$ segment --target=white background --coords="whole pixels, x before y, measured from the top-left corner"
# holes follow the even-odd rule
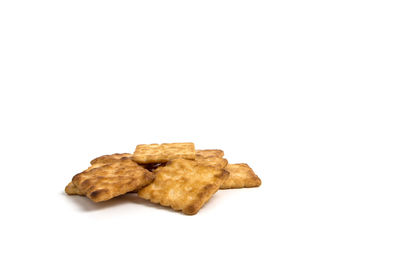
[[[1,218],[0,225],[1,266],[313,266],[400,266],[400,173],[399,169],[400,151],[400,8],[399,1],[207,1],[35,1],[1,0],[0,5],[0,95]],[[219,191],[196,216],[187,216],[154,205],[130,195],[96,205],[83,197],[67,197],[62,191],[73,175],[85,169],[93,157],[116,152],[133,152],[137,143],[193,141],[198,148],[222,148],[230,162],[247,162],[263,180],[261,188]]]

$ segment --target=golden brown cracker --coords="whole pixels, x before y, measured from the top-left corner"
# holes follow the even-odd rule
[[[93,165],[95,165],[99,166],[112,163],[122,158],[133,158],[133,154],[127,153],[116,153],[114,154],[106,155],[98,157],[94,159],[90,162]],[[162,164],[160,163],[153,163],[149,164],[138,164],[150,171],[154,170]]]
[[[82,192],[76,187],[72,181],[65,187],[65,192],[69,195],[78,195],[85,196],[85,193]],[[86,169],[84,172],[86,172],[92,169],[105,165],[101,162],[96,162],[98,163],[95,163]]]
[[[65,192],[69,195],[80,195],[84,196],[85,194],[80,191],[72,182],[72,180],[65,188]]]
[[[224,151],[219,149],[206,149],[204,150],[196,150],[196,156],[209,157],[217,157],[222,158],[224,155]]]
[[[133,157],[134,161],[141,164],[160,163],[168,162],[170,160],[178,158],[191,159],[195,159],[195,151],[193,143],[165,143],[162,144],[137,145]]]
[[[147,199],[154,203],[159,203],[164,206],[169,206],[176,210],[182,210],[182,212],[189,215],[196,214],[199,210],[212,196],[219,188],[222,183],[226,178],[228,174],[225,170],[212,167],[197,163],[196,161],[183,159],[176,159],[169,162],[166,166],[158,168],[155,172],[156,176],[154,182],[140,190],[138,194],[141,198]]]
[[[114,154],[101,156],[94,159],[89,163],[93,165],[96,164],[108,164],[125,157],[131,158],[133,155],[134,154],[126,153],[116,153]]]
[[[87,170],[74,176],[72,180],[73,184],[83,193],[89,198],[95,202],[104,201],[125,193],[136,190],[145,186],[152,182],[154,178],[154,174],[140,166],[130,158],[122,158],[110,164],[103,165],[95,168],[90,168]]]
[[[133,154],[127,153],[116,153],[114,154],[101,156],[94,159],[90,162],[92,164],[86,171],[108,164],[110,164],[121,159],[122,158],[132,158]],[[66,185],[65,192],[69,195],[80,195],[85,196],[85,194],[80,191],[71,181],[67,186]],[[154,170],[162,164],[146,164],[144,165],[140,165],[150,171]],[[137,190],[133,191],[134,192]]]
[[[226,167],[228,163],[228,162],[225,158],[217,157],[207,157],[197,156],[196,154],[196,159],[194,160],[200,164],[201,164],[214,167],[219,168],[221,169]]]
[[[241,188],[248,187],[257,187],[261,185],[261,181],[260,179],[248,165],[244,163],[239,163],[241,164],[228,164],[225,168],[225,170],[229,172],[229,176],[228,177],[223,183],[220,188],[223,189]]]

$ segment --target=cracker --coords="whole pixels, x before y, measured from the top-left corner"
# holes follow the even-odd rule
[[[178,158],[191,159],[195,159],[195,151],[193,143],[165,143],[162,144],[137,145],[133,157],[134,161],[141,164],[160,163],[168,162],[170,160]]]
[[[65,188],[65,192],[69,195],[79,195],[84,196],[85,194],[78,189],[72,182],[72,180]]]
[[[85,196],[85,193],[81,192],[74,184],[72,181],[65,187],[65,192],[69,195],[78,195]],[[92,165],[87,169],[83,172],[86,172],[94,168],[101,167],[99,166],[106,165],[100,162],[99,162]]]
[[[222,158],[224,156],[224,152],[223,150],[215,149],[208,149],[204,150],[196,150],[196,156],[209,157],[217,157]]]
[[[257,187],[261,185],[261,181],[260,179],[248,165],[244,163],[239,163],[241,164],[228,164],[225,168],[225,170],[229,172],[229,176],[223,183],[220,188],[223,189],[241,188],[250,187]]]
[[[85,171],[95,168],[108,164],[110,164],[119,160],[122,158],[132,158],[133,154],[127,153],[116,153],[114,154],[101,156],[94,159],[89,163],[93,164]],[[78,195],[85,196],[85,194],[78,189],[71,181],[67,186],[66,185],[65,192],[69,195]],[[141,166],[150,171],[154,170],[162,164],[144,164],[146,165],[141,165]]]
[[[133,158],[133,154],[127,153],[116,153],[114,154],[101,156],[94,159],[90,162],[93,165],[103,165],[112,163],[122,158]],[[161,165],[163,165],[160,163],[152,163],[148,164],[138,164],[150,171],[152,171],[154,170]]]
[[[214,167],[216,168],[220,168],[221,169],[226,167],[228,163],[228,161],[224,158],[219,157],[215,157],[211,156],[212,157],[206,157],[198,156],[196,155],[195,161],[201,164]]]
[[[164,206],[169,206],[176,210],[181,210],[185,214],[191,215],[196,214],[199,210],[212,196],[219,188],[223,181],[227,178],[228,174],[225,170],[212,167],[200,164],[193,160],[179,159],[171,160],[165,167],[158,168],[155,172],[156,176],[154,182],[140,190],[138,194],[141,198],[147,199],[154,203],[158,203]]]
[[[125,157],[131,158],[133,155],[134,154],[126,153],[116,153],[114,154],[101,156],[94,159],[89,163],[93,165],[96,164],[108,164]]]
[[[95,202],[105,201],[112,198],[143,187],[152,182],[154,178],[154,174],[139,165],[129,158],[122,158],[113,162],[114,163],[93,167],[93,166],[83,172],[78,174],[73,177],[72,182],[79,190],[82,193]]]

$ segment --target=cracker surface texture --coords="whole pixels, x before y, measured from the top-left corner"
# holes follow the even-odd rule
[[[84,196],[85,194],[78,189],[72,182],[72,180],[65,188],[65,192],[69,195],[79,195]]]
[[[94,159],[90,162],[92,164],[91,169],[94,165],[96,167],[107,164],[110,164],[123,158],[133,158],[133,154],[127,153],[116,153],[114,154],[101,156]],[[138,164],[140,165],[151,172],[161,165],[163,164],[161,163],[152,163],[150,164]]]
[[[226,167],[228,163],[228,162],[225,158],[217,157],[206,157],[198,156],[196,155],[195,161],[201,164],[214,167],[216,168],[220,168],[221,169]]]
[[[75,186],[75,184],[71,181],[65,188],[65,192],[69,195],[76,195],[85,196],[86,194],[82,192],[79,188]],[[92,169],[105,165],[104,163],[99,162],[94,164],[89,167],[83,172],[86,172]],[[114,161],[116,161],[115,159]]]
[[[147,199],[154,203],[158,203],[164,206],[169,206],[176,210],[180,210],[185,214],[191,215],[196,214],[199,210],[212,196],[219,188],[228,175],[227,171],[197,163],[196,161],[183,159],[176,159],[171,161],[164,167],[158,168],[155,172],[156,176],[154,182],[140,190],[138,194],[141,198]]]
[[[116,153],[114,154],[101,156],[94,159],[89,163],[93,165],[96,164],[109,164],[114,162],[115,161],[125,157],[130,158],[132,158],[133,154],[127,153]]]
[[[129,158],[122,158],[110,164],[103,165],[98,167],[91,167],[83,172],[74,176],[72,180],[73,184],[78,188],[80,192],[84,194],[94,202],[98,202],[108,200],[112,198],[143,187],[152,182],[154,178],[154,174],[139,165]]]
[[[222,158],[224,155],[224,151],[219,149],[207,149],[205,150],[196,150],[196,156],[209,157],[217,157]]]
[[[123,158],[132,158],[134,154],[126,153],[116,153],[114,154],[101,156],[94,159],[89,163],[93,164],[85,171],[95,168],[108,164],[110,164],[119,160]],[[66,186],[65,191],[68,195],[78,195],[85,196],[85,193],[82,192],[71,182]],[[145,165],[141,165],[141,166],[150,171],[154,170],[162,164],[147,164]]]
[[[261,185],[261,181],[260,179],[248,165],[244,163],[239,163],[241,164],[228,164],[225,168],[225,170],[229,172],[229,176],[228,177],[223,183],[221,186],[221,189],[243,188],[248,187],[257,187]]]
[[[195,159],[195,151],[193,143],[166,143],[162,144],[137,145],[135,151],[133,155],[133,160],[138,163],[143,164],[158,163],[162,163],[167,162],[173,159],[181,158],[188,159]]]

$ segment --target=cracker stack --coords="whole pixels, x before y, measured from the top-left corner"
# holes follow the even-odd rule
[[[193,143],[169,143],[162,144],[138,145],[133,154],[126,153],[101,156],[92,160],[89,168],[73,177],[72,181],[66,186],[65,192],[70,195],[79,195],[86,196],[94,202],[101,202],[129,192],[137,192],[139,197],[146,199],[164,206],[168,206],[189,215],[196,214],[205,203],[220,189],[242,188],[249,187],[257,187],[261,185],[261,180],[246,163],[228,164],[223,151],[218,149],[196,150]]]

